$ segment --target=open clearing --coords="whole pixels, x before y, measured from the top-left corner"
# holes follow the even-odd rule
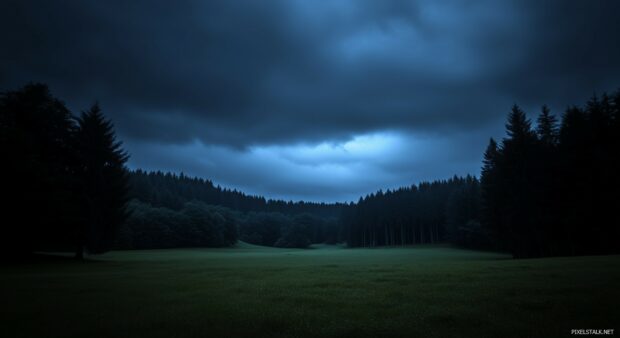
[[[571,328],[620,329],[620,256],[603,256],[514,260],[504,255],[434,246],[373,249],[353,249],[323,246],[308,250],[267,248],[241,244],[231,249],[185,249],[112,252],[82,263],[67,259],[54,259],[0,267],[2,296],[0,336],[7,337],[289,337],[394,337],[567,337]]]

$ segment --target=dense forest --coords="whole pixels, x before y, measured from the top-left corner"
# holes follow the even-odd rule
[[[619,180],[620,164],[620,91],[611,96],[592,97],[583,107],[572,106],[567,109],[560,121],[543,105],[535,127],[520,108],[515,104],[508,115],[505,138],[499,144],[491,138],[485,153],[480,182],[475,177],[455,178],[384,192],[380,191],[360,199],[356,205],[347,208],[342,219],[346,231],[348,244],[354,246],[399,245],[445,241],[468,247],[508,251],[518,258],[564,255],[607,254],[620,252]]]
[[[620,111],[620,93],[591,98],[583,107],[570,106],[559,120],[544,105],[534,125],[516,104],[508,115],[505,137],[499,143],[491,139],[485,152],[480,179],[470,176],[421,183],[394,190],[379,191],[360,198],[357,203],[317,203],[271,200],[220,187],[205,179],[161,172],[129,171],[125,165],[128,155],[116,139],[112,123],[104,117],[98,103],[76,117],[42,84],[30,84],[19,90],[2,93],[0,97],[0,149],[7,160],[0,173],[6,198],[1,210],[5,219],[22,220],[13,224],[4,223],[3,249],[13,255],[45,250],[73,251],[79,259],[85,252],[100,253],[112,248],[133,249],[230,246],[240,240],[255,244],[280,247],[307,247],[313,243],[344,243],[352,247],[390,246],[446,242],[465,247],[511,252],[517,258],[565,255],[620,253],[620,220],[618,214]]]
[[[248,195],[242,192],[215,186],[212,181],[180,174],[158,172],[147,172],[139,169],[130,172],[130,188],[129,197],[141,200],[158,207],[164,207],[176,210],[181,209],[186,202],[197,200],[206,204],[222,206],[243,212],[277,212],[288,214],[311,213],[321,217],[338,217],[343,204],[337,203],[330,204],[299,201],[297,202],[269,199],[259,196]]]
[[[494,246],[498,249],[510,251],[516,258],[564,255],[605,254],[620,252],[619,182],[620,164],[620,91],[611,96],[592,97],[583,107],[572,106],[567,109],[559,122],[544,105],[534,128],[522,110],[516,104],[509,114],[506,126],[507,136],[498,144],[492,138],[485,152],[481,178],[483,208],[483,223],[494,240]]]
[[[44,84],[30,84],[19,90],[0,94],[0,149],[5,160],[0,168],[3,196],[2,208],[3,226],[0,247],[5,253],[4,257],[20,257],[33,251],[48,250],[74,251],[77,258],[82,258],[85,250],[92,253],[105,252],[114,242],[117,228],[126,218],[127,173],[125,166],[128,157],[115,137],[112,123],[105,118],[97,104],[77,116],[72,115],[63,102],[53,97]]]
[[[336,242],[339,238],[338,220],[343,204],[334,204],[269,200],[259,196],[250,196],[238,191],[215,186],[211,181],[179,174],[136,170],[129,173],[130,216],[121,227],[116,247],[125,249],[138,248],[163,248],[189,246],[224,246],[233,244],[238,239],[254,244],[283,247],[306,247],[313,243]]]
[[[379,191],[362,198],[354,205],[348,206],[344,212],[341,221],[345,229],[347,243],[351,246],[368,246],[403,245],[444,242],[449,241],[459,245],[480,247],[489,246],[489,240],[480,225],[480,183],[475,177],[469,176],[462,178],[456,176],[448,180],[421,183],[392,191]]]

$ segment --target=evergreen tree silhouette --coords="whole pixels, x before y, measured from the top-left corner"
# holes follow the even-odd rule
[[[508,231],[509,247],[515,257],[523,258],[537,255],[540,249],[539,244],[533,242],[537,232],[537,225],[532,221],[535,216],[536,202],[533,198],[535,194],[536,186],[532,179],[536,168],[536,158],[535,154],[537,138],[531,127],[531,122],[517,105],[514,105],[508,115],[506,127],[507,138],[502,139],[502,159],[500,163],[499,174],[503,183],[501,188],[504,194],[501,207],[503,218],[502,222]]]
[[[494,238],[494,247],[500,249],[507,247],[507,230],[502,226],[501,215],[502,189],[499,173],[499,164],[501,153],[495,140],[491,138],[487,147],[484,153],[480,182],[481,186],[481,203],[482,215],[481,220],[483,225]]]
[[[61,101],[53,97],[46,85],[34,82],[16,91],[5,92],[0,95],[0,148],[3,158],[0,174],[4,200],[1,205],[4,231],[0,247],[9,255],[21,256],[36,250],[59,250],[73,241],[71,228],[76,221],[74,216],[77,212],[74,190],[75,182],[72,174],[76,163],[72,141],[72,133],[74,125],[70,112]]]
[[[81,190],[83,199],[82,210],[83,222],[78,232],[78,239],[76,251],[76,257],[81,259],[85,249],[93,253],[100,253],[109,249],[112,244],[118,227],[127,216],[126,208],[128,188],[128,178],[125,164],[129,156],[121,147],[122,143],[116,139],[112,123],[104,117],[98,104],[94,104],[89,111],[84,111],[78,119],[78,127],[75,138],[80,164],[77,174],[81,182]]]
[[[544,145],[549,146],[554,146],[557,144],[559,136],[559,128],[557,120],[555,116],[550,113],[549,107],[543,104],[541,112],[537,120],[537,126],[536,131],[539,139]]]

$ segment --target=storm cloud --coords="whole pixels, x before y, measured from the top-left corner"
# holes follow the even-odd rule
[[[607,1],[237,1],[4,1],[0,6],[1,49],[0,54],[0,89],[14,89],[30,81],[44,82],[77,113],[98,99],[131,154],[131,167],[176,171],[209,178],[223,185],[270,197],[331,201],[354,200],[364,193],[459,174],[478,174],[483,149],[490,136],[501,137],[504,119],[512,103],[520,103],[533,117],[544,102],[558,115],[570,103],[582,102],[588,95],[620,87],[619,2]]]

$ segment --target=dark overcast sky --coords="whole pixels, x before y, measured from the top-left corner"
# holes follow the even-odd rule
[[[268,1],[86,1],[47,1],[5,0],[0,3],[0,90],[15,89],[30,81],[42,81],[76,113],[98,100],[131,154],[130,167],[176,171],[208,178],[219,184],[268,197],[320,201],[348,201],[375,190],[470,173],[478,176],[482,154],[490,136],[502,138],[505,118],[512,104],[517,102],[534,118],[543,102],[559,115],[568,104],[579,104],[595,92],[616,90],[620,85],[620,1]]]

